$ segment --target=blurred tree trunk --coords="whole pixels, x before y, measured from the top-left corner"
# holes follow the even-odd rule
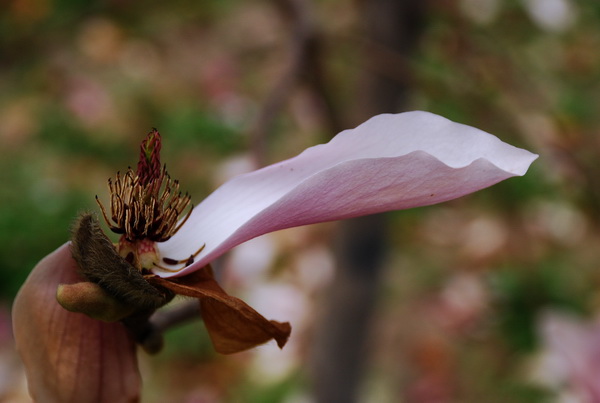
[[[357,401],[366,362],[371,319],[378,296],[386,241],[386,215],[374,215],[345,221],[340,224],[335,248],[336,262],[336,274],[329,289],[326,293],[312,353],[312,375],[315,399],[320,403],[352,403]],[[406,109],[411,81],[407,62],[417,43],[423,24],[425,0],[369,0],[362,3],[367,42],[365,48],[365,73],[361,92],[361,102],[355,123],[359,123],[376,114],[387,112],[398,112]]]

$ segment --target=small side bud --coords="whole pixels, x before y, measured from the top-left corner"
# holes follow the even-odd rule
[[[98,285],[90,282],[82,282],[73,284],[60,284],[57,290],[56,299],[62,307],[71,312],[82,313],[94,319],[101,320],[107,322],[116,322],[130,315],[134,312],[135,308],[122,303],[109,295]]]

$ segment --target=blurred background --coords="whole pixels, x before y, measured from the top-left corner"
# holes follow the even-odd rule
[[[545,402],[580,403],[600,401],[600,247],[600,136],[600,3],[580,0],[463,0],[431,1],[267,0],[145,1],[6,0],[0,10],[0,402],[28,402],[23,373],[13,347],[10,319],[11,301],[35,263],[69,239],[69,227],[79,211],[96,210],[94,196],[107,201],[107,178],[137,162],[139,141],[155,126],[163,135],[163,161],[197,203],[230,176],[290,157],[377,113],[424,109],[493,133],[505,141],[541,154],[528,174],[452,202],[341,223],[330,223],[272,233],[237,247],[217,263],[225,290],[243,299],[268,318],[292,322],[292,337],[283,351],[270,344],[232,357],[215,355],[200,320],[170,331],[164,351],[153,357],[140,353],[144,402],[346,402]]]

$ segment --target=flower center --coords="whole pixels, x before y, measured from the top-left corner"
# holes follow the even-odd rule
[[[147,239],[142,239],[133,241],[130,241],[123,235],[116,246],[119,255],[125,259],[129,263],[140,271],[153,269],[160,262],[159,254],[154,241]]]

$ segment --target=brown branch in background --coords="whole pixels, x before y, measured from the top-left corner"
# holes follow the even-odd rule
[[[291,32],[289,60],[286,68],[275,84],[259,112],[255,123],[250,131],[251,147],[255,158],[260,165],[265,165],[265,151],[267,139],[273,128],[274,123],[294,89],[300,84],[305,84],[312,94],[321,105],[322,117],[326,123],[328,129],[334,134],[340,130],[341,124],[334,110],[333,103],[330,95],[326,89],[321,57],[322,39],[314,19],[312,11],[312,4],[307,0],[275,0],[273,3],[287,23],[291,28]]]
[[[413,72],[409,65],[409,61],[407,57],[387,45],[371,40],[363,40],[361,42],[364,62],[365,64],[364,68],[369,71],[374,75],[387,79],[396,83],[408,83],[413,81]]]
[[[341,130],[343,126],[335,106],[327,80],[324,65],[324,41],[321,32],[318,28],[314,17],[313,6],[311,0],[278,0],[283,14],[287,15],[288,21],[297,21],[296,38],[302,38],[303,46],[303,58],[298,64],[301,84],[305,85],[319,104],[322,118],[328,131],[333,136]]]

